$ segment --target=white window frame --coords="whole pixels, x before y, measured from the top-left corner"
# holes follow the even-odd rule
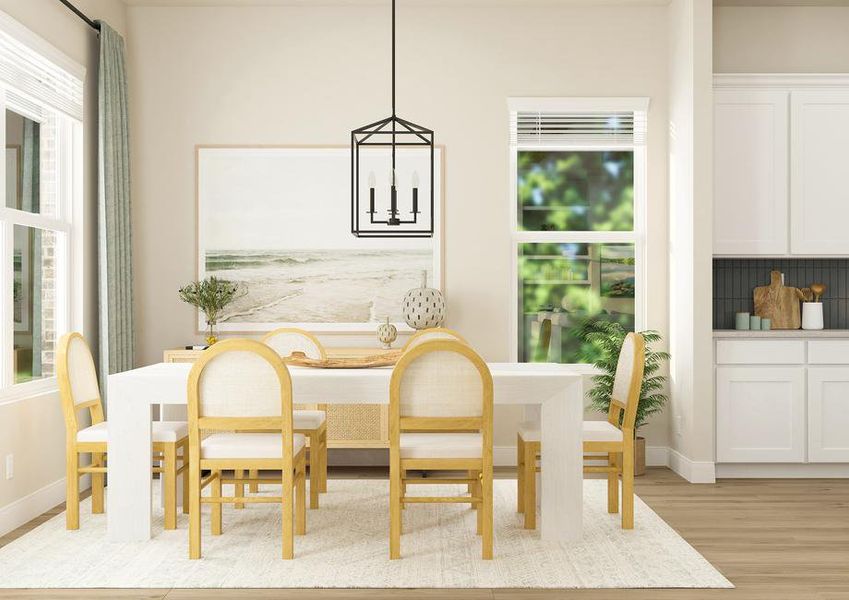
[[[647,143],[595,143],[590,145],[570,144],[554,145],[550,143],[543,145],[521,144],[511,141],[508,145],[509,161],[509,203],[511,248],[511,287],[509,313],[510,361],[517,362],[519,358],[519,318],[518,311],[522,301],[519,294],[519,245],[525,243],[622,243],[634,245],[635,259],[635,330],[645,329],[646,315],[646,269]],[[518,153],[520,151],[583,151],[626,150],[634,152],[634,231],[550,231],[542,232],[520,231],[518,224]],[[649,104],[649,97],[520,97],[508,99],[508,114],[528,111],[551,112],[580,112],[584,111],[613,112],[629,111],[640,112],[647,116]]]
[[[14,329],[12,296],[14,273],[12,258],[14,251],[14,226],[20,225],[54,232],[57,236],[55,251],[55,298],[54,331],[57,341],[66,331],[83,329],[83,155],[82,90],[85,79],[85,68],[6,14],[0,11],[0,35],[27,49],[31,60],[34,55],[39,63],[28,63],[23,59],[12,67],[22,74],[31,68],[51,70],[64,78],[63,83],[70,82],[77,96],[63,88],[59,93],[32,84],[41,80],[37,77],[30,80],[19,78],[21,85],[16,85],[15,78],[0,79],[0,107],[3,117],[0,121],[0,137],[6,138],[5,113],[7,109],[41,124],[53,115],[56,125],[56,215],[37,214],[5,207],[5,199],[0,205],[0,314],[0,406],[58,390],[56,375],[16,384],[13,362]],[[0,161],[0,189],[5,189],[6,172],[5,161]]]

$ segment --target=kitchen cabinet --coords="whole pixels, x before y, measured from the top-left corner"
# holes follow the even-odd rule
[[[849,367],[808,367],[808,460],[812,462],[849,462]]]
[[[791,254],[803,255],[849,255],[849,188],[846,184],[846,142],[849,138],[849,91],[819,90],[815,91],[791,92],[790,177],[791,198],[790,225]]]
[[[782,255],[788,253],[788,91],[734,90],[717,90],[714,96],[714,253],[721,255]]]
[[[849,186],[845,185],[846,161],[846,142],[849,138],[849,75],[716,74],[714,78],[714,228],[714,254],[720,256],[849,256]]]
[[[724,366],[716,368],[716,457],[718,462],[764,462],[785,463],[804,462],[806,457],[806,416],[805,371],[803,367]]]

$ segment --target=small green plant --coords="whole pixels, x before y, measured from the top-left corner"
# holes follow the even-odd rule
[[[192,282],[181,288],[178,292],[181,300],[198,308],[204,313],[208,327],[207,343],[212,345],[217,340],[213,329],[220,319],[224,309],[235,300],[248,292],[238,283],[211,276],[203,280]]]
[[[621,323],[589,319],[575,332],[585,344],[583,351],[590,357],[587,361],[603,372],[593,377],[594,387],[588,392],[593,408],[601,412],[608,413],[618,359],[627,332]],[[668,401],[668,397],[662,393],[667,378],[657,373],[664,362],[670,359],[670,355],[666,352],[652,349],[652,345],[662,341],[662,337],[656,330],[641,331],[646,343],[645,365],[639,403],[636,414],[635,432],[648,421],[651,416],[661,411]]]

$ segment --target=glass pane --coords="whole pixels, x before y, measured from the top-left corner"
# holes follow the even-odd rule
[[[633,151],[518,151],[518,217],[519,229],[524,231],[633,231]]]
[[[14,225],[13,276],[14,364],[15,384],[54,375],[55,313],[55,279],[54,258],[56,243],[56,233],[23,226]]]
[[[6,207],[39,214],[41,208],[40,195],[40,139],[41,129],[40,124],[12,111],[6,110]]]
[[[633,244],[527,243],[519,245],[519,361],[524,362],[554,362],[567,363],[590,362],[593,357],[591,347],[582,343],[577,334],[580,328],[588,319],[616,321],[628,330],[633,332],[635,320],[635,257]]]

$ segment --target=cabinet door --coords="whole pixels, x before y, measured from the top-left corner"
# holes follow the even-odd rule
[[[808,373],[808,462],[849,462],[849,367],[809,367]]]
[[[788,463],[805,461],[805,396],[803,367],[717,367],[716,372],[716,424],[717,462],[769,462]]]
[[[718,90],[714,95],[714,254],[739,255],[778,255],[788,253],[788,230],[787,226],[788,204],[788,93],[777,91],[730,91]]]
[[[822,91],[818,92],[792,92],[791,104],[791,253],[805,255],[848,255],[849,250],[849,188],[846,184],[847,164],[847,142],[849,138],[849,92]]]

